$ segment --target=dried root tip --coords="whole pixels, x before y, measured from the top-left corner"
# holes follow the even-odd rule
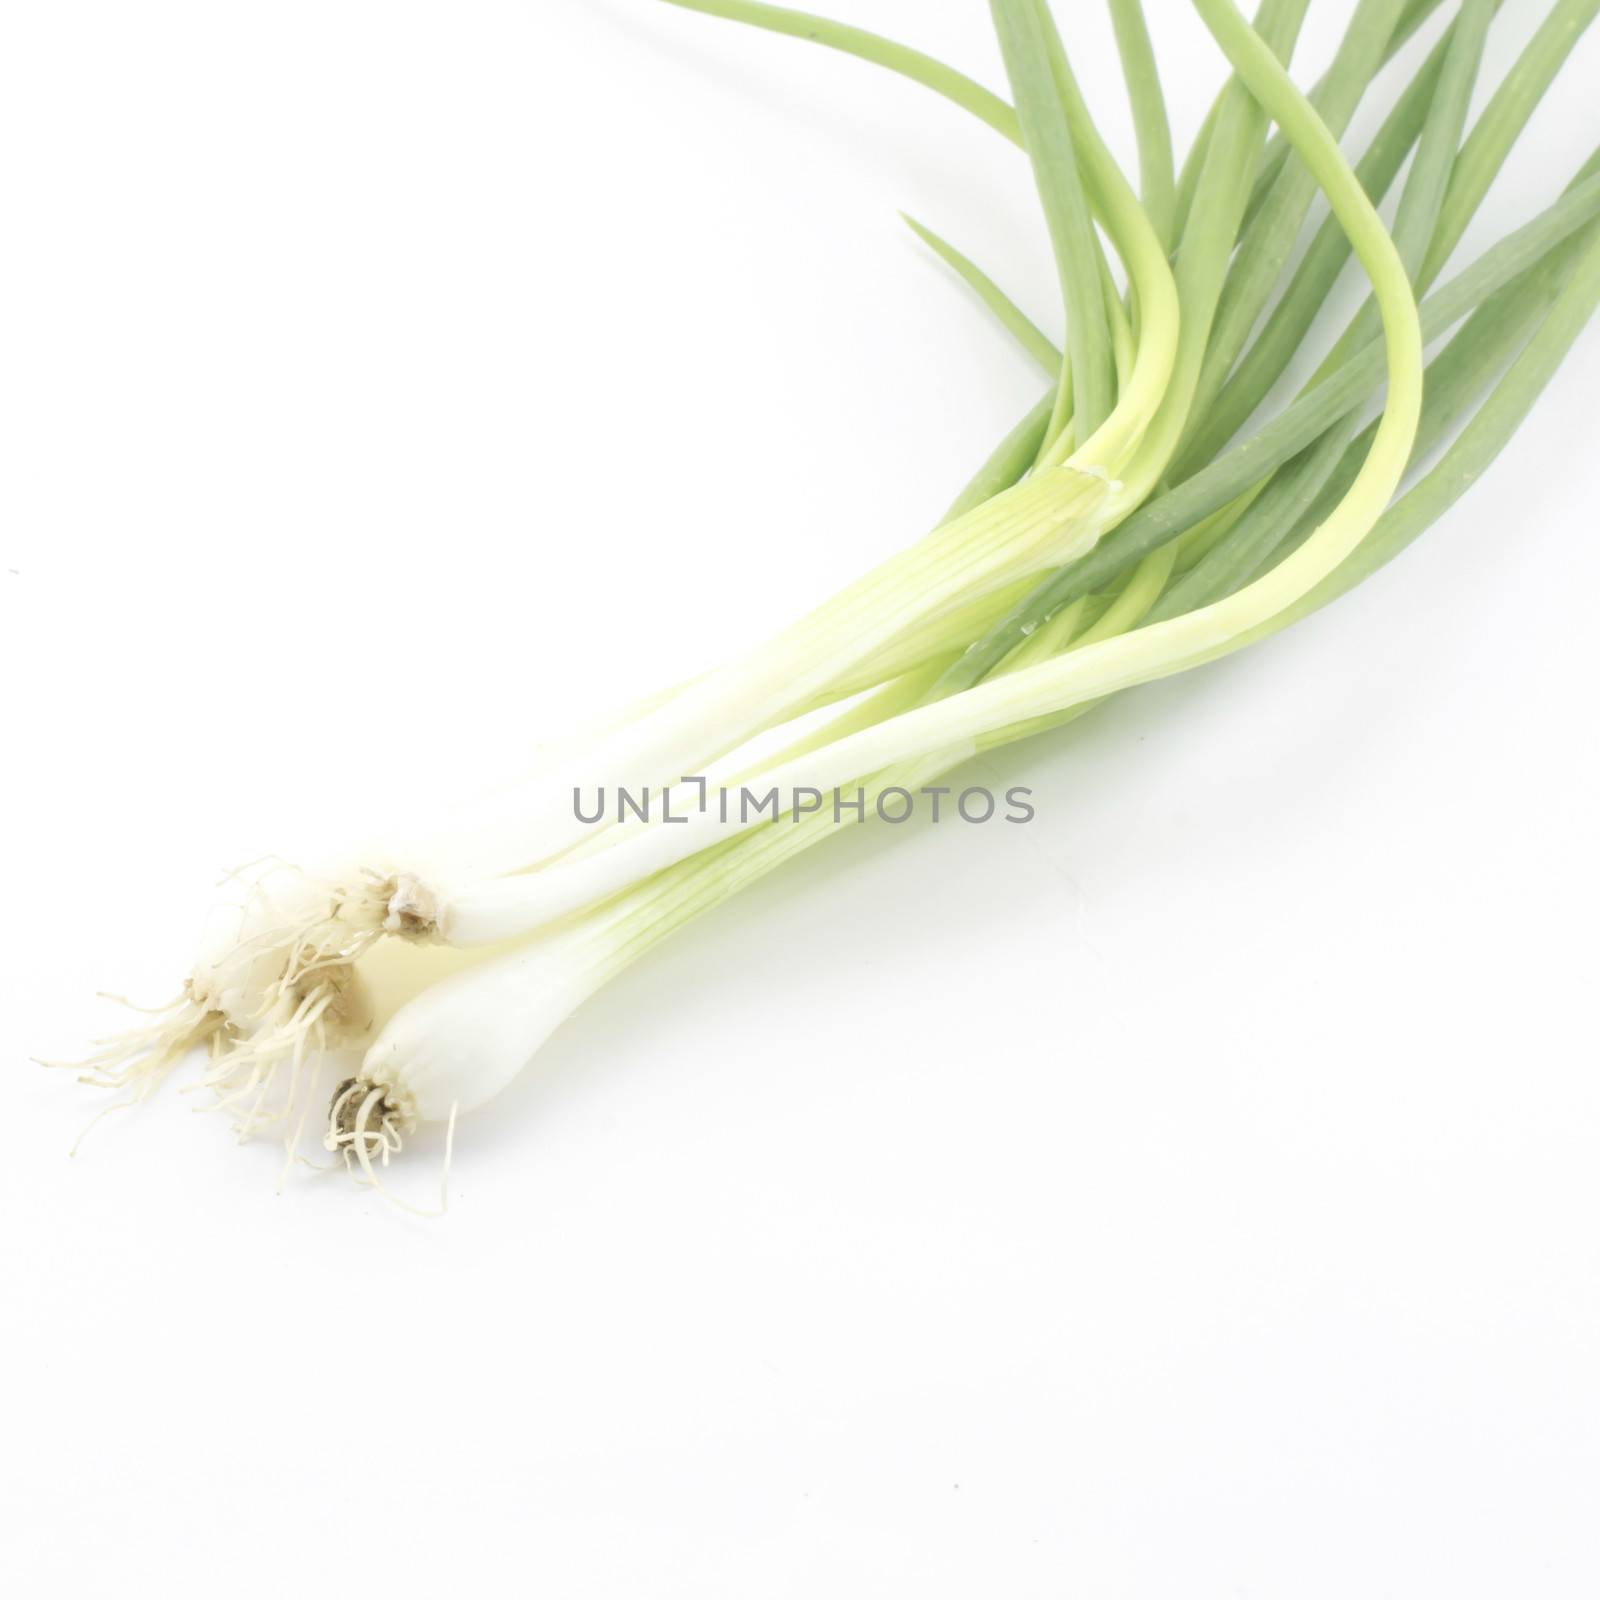
[[[364,1074],[344,1080],[336,1088],[330,1105],[325,1148],[343,1155],[348,1170],[359,1166],[362,1179],[397,1208],[424,1217],[442,1216],[448,1208],[448,1186],[452,1160],[457,1109],[453,1104],[448,1122],[438,1207],[432,1210],[420,1210],[386,1189],[373,1162],[386,1168],[391,1156],[401,1153],[404,1136],[412,1132],[417,1122],[409,1097],[396,1087],[380,1083]]]
[[[409,874],[400,874],[385,881],[387,901],[382,931],[418,942],[429,942],[439,937],[439,916],[441,908],[438,896],[419,880]]]
[[[386,1167],[391,1156],[401,1153],[404,1134],[410,1132],[414,1122],[403,1105],[389,1099],[390,1090],[363,1077],[352,1077],[338,1085],[331,1101],[324,1145],[328,1150],[343,1154],[348,1166],[353,1157],[370,1180],[375,1180],[372,1164],[375,1159]]]

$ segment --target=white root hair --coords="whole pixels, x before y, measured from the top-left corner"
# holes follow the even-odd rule
[[[73,1070],[83,1084],[117,1093],[126,1092],[126,1097],[103,1107],[77,1137],[70,1152],[74,1155],[93,1128],[110,1113],[135,1107],[154,1093],[188,1054],[202,1044],[215,1044],[227,1036],[231,1028],[224,1014],[196,998],[193,983],[186,983],[182,992],[164,1006],[154,1008],[138,1007],[120,996],[108,994],[100,996],[151,1018],[151,1022],[93,1040],[91,1054],[78,1061],[51,1060],[38,1062],[47,1068]]]
[[[199,1080],[182,1091],[207,1090],[213,1099],[196,1110],[221,1111],[231,1118],[234,1133],[241,1143],[274,1126],[283,1128],[284,1162],[279,1181],[280,1192],[296,1159],[315,1098],[320,1063],[332,1046],[368,1031],[372,1018],[366,989],[353,967],[326,965],[277,1002],[276,1013],[248,1037],[231,1043],[229,1049],[214,1051],[212,1061]]]

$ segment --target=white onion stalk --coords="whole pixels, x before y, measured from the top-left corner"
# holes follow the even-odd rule
[[[559,1027],[585,1000],[673,933],[801,853],[864,817],[870,805],[844,820],[816,812],[791,825],[768,824],[753,834],[712,848],[562,927],[492,955],[474,968],[435,983],[392,1014],[365,1055],[357,1074],[338,1083],[330,1106],[324,1146],[356,1161],[371,1183],[381,1186],[372,1163],[386,1165],[419,1123],[453,1120],[486,1104],[513,1080]],[[1030,724],[992,738],[950,749],[883,774],[869,787],[872,801],[886,790],[932,785],[975,753],[1039,730]],[[1159,593],[1165,570],[1135,581],[1078,643],[1083,645],[1132,625]],[[1071,648],[1074,616],[1064,615],[1017,650],[1001,671],[1017,670],[1048,648]],[[896,695],[914,696],[923,683],[913,679],[834,721],[833,729],[870,725],[876,713],[887,713]],[[1166,550],[1151,565],[1169,570],[1173,552]]]
[[[846,820],[817,811],[791,824],[772,823],[698,854],[565,926],[505,950],[460,976],[444,978],[394,1013],[368,1051],[358,1073],[335,1089],[325,1136],[326,1147],[357,1161],[372,1183],[379,1184],[373,1161],[385,1165],[419,1123],[454,1119],[489,1102],[527,1066],[554,1031],[590,996],[676,931],[828,837],[865,818],[884,792],[932,786],[973,755],[1042,731],[1040,722],[1028,722],[892,769],[866,785],[868,803]],[[1176,552],[1170,546],[1149,557],[1101,619],[1074,639],[1082,605],[1063,613],[1014,651],[999,671],[1019,672],[1050,651],[1086,648],[1135,624],[1162,591]],[[830,727],[870,726],[877,714],[889,714],[896,693],[914,697],[920,684],[913,679],[836,720]]]
[[[735,840],[636,887],[631,893],[559,929],[512,947],[428,987],[393,1015],[367,1051],[355,1076],[339,1082],[329,1112],[324,1145],[354,1160],[370,1182],[379,1183],[374,1164],[386,1164],[420,1123],[447,1122],[481,1107],[508,1086],[555,1031],[585,1000],[672,933],[832,833],[851,825],[817,813],[793,827],[769,825],[752,837]],[[875,789],[931,783],[974,753],[966,745],[886,774]]]

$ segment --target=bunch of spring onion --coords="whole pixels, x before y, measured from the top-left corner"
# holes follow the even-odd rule
[[[1505,446],[1600,301],[1600,153],[1521,226],[1446,279],[1458,244],[1532,113],[1598,11],[1600,0],[1555,0],[1474,121],[1468,117],[1501,0],[1358,0],[1326,73],[1303,93],[1288,70],[1309,0],[1263,0],[1250,22],[1227,0],[1190,0],[1231,71],[1182,167],[1177,165],[1142,0],[1108,0],[1138,138],[1137,190],[1103,144],[1047,0],[991,0],[1010,100],[926,55],[849,26],[751,0],[672,0],[668,3],[831,46],[925,85],[1019,148],[1030,161],[1059,278],[1067,338],[1059,350],[968,257],[920,224],[911,224],[1045,369],[1045,393],[984,463],[939,526],[753,651],[665,694],[425,838],[398,840],[322,872],[275,863],[244,875],[177,999],[144,1027],[104,1042],[85,1076],[141,1100],[196,1046],[211,1054],[199,1084],[245,1133],[276,1123],[292,1155],[312,1108],[318,1061],[348,1059],[321,1124],[325,1143],[372,1181],[412,1128],[489,1102],[584,999],[675,930],[857,819],[825,807],[772,818],[706,802],[705,773],[794,794],[860,788],[869,796],[930,785],[975,754],[1062,724],[1119,691],[1217,659],[1307,615],[1374,571],[1435,522]],[[1353,166],[1339,141],[1385,65],[1426,25],[1437,36]],[[664,810],[587,827],[573,815],[576,790],[668,790]],[[1330,343],[1317,318],[1352,255],[1371,298]],[[1263,403],[1309,342],[1326,355],[1298,397],[1265,416]],[[1295,245],[1320,195],[1329,213],[1290,270]],[[1405,170],[1390,226],[1377,213]]]

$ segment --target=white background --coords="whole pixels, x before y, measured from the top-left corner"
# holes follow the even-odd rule
[[[1050,269],[1023,162],[959,113],[853,62],[640,0],[7,1],[0,9],[0,523],[5,735],[6,1153],[0,1168],[1,1575],[16,1593],[534,1593],[553,1596],[1592,1596],[1600,1587],[1600,1087],[1594,1032],[1597,328],[1511,449],[1445,524],[1357,596],[1247,656],[1145,692],[993,763],[987,776],[1036,788],[1034,827],[860,829],[680,937],[580,1013],[494,1110],[462,1124],[447,1220],[411,1220],[331,1175],[274,1189],[277,1159],[169,1093],[65,1153],[99,1099],[25,1058],[71,1054],[115,1019],[96,988],[161,999],[176,985],[217,871],[266,850],[313,848],[385,800],[519,767],[534,740],[749,643],[927,526],[1040,382],[895,219],[902,205],[977,253],[1052,328]],[[1588,39],[1468,241],[1480,245],[1552,198],[1600,134]],[[838,8],[1000,81],[979,1],[841,0]],[[1181,140],[1221,80],[1220,60],[1180,0],[1151,0]],[[1073,0],[1067,37],[1118,150],[1130,145],[1102,8]],[[1349,6],[1318,3],[1299,63],[1306,82]],[[1544,7],[1509,0],[1491,51],[1502,67]],[[395,1181],[426,1201],[441,1149],[424,1136]]]

